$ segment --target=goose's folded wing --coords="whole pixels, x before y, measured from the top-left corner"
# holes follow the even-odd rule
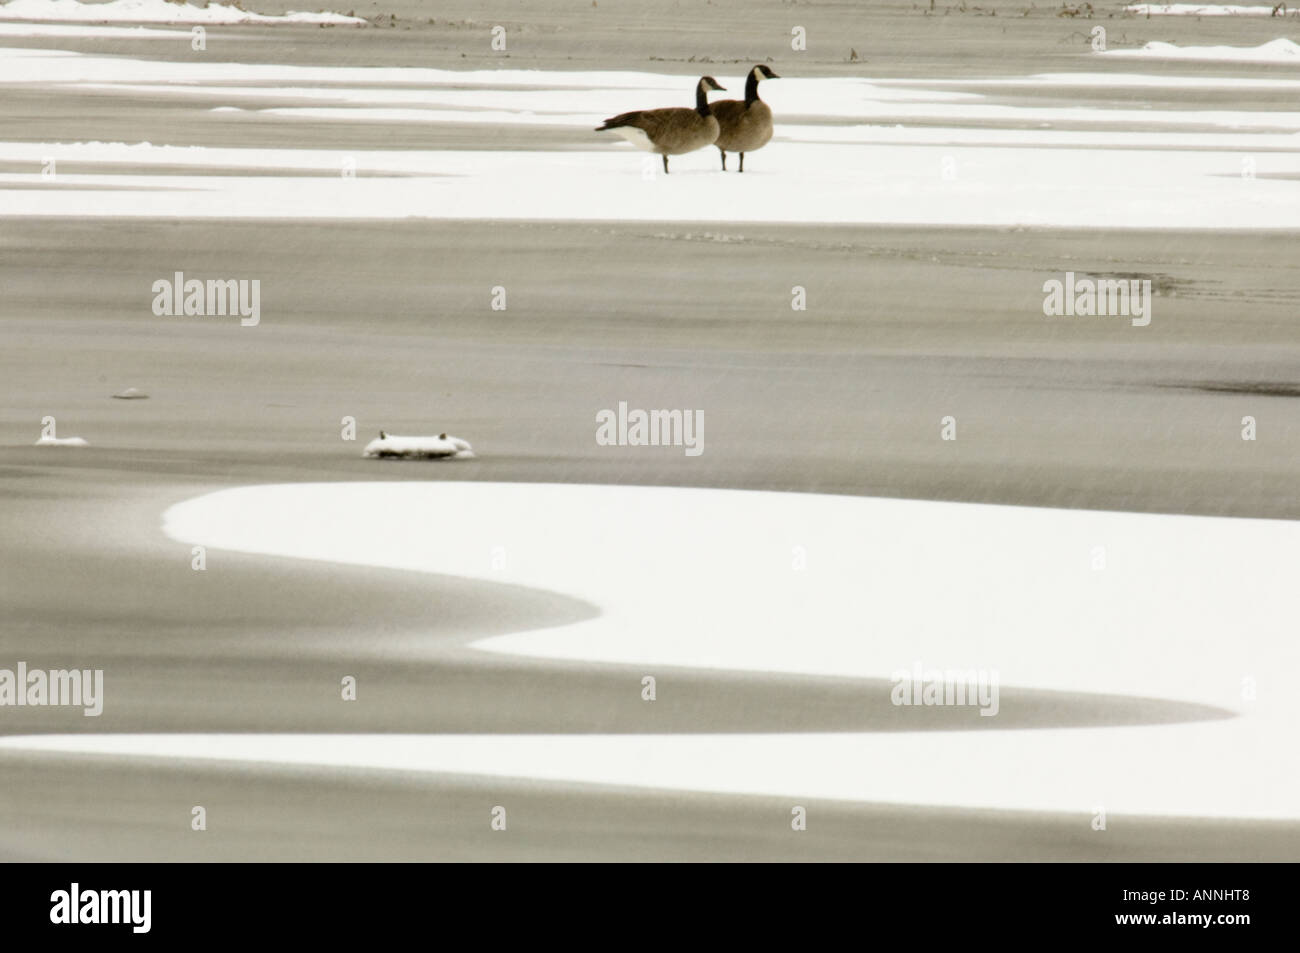
[[[723,100],[711,104],[711,112],[723,126],[737,121],[745,114],[745,105],[742,101],[734,100]]]
[[[652,141],[671,136],[676,132],[691,128],[699,116],[694,110],[683,108],[667,108],[626,113],[607,121],[606,128],[615,128],[621,126],[633,126],[642,130]]]

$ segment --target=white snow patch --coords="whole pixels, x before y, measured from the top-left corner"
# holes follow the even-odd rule
[[[1099,802],[1116,814],[1299,818],[1300,764],[1284,757],[1300,715],[1300,648],[1291,632],[1300,597],[1290,580],[1300,525],[1284,521],[1183,517],[743,491],[605,486],[387,482],[265,486],[219,491],[170,508],[163,529],[175,540],[237,551],[429,572],[527,585],[580,597],[603,609],[595,620],[477,642],[490,651],[663,667],[682,666],[882,678],[917,661],[938,668],[997,670],[1006,696],[1009,686],[1190,700],[1238,712],[1229,720],[1143,727],[847,734],[641,737],[179,736],[6,739],[3,746],[212,757],[475,773],[691,789],[838,797],[887,802],[1088,812]],[[1258,681],[1257,700],[1243,700],[1241,684],[1247,676]],[[1106,545],[1106,569],[1092,569],[1093,546]],[[490,565],[494,545],[511,553],[506,567]],[[805,569],[793,570],[793,547],[805,552]],[[437,523],[437,535],[411,530]]]
[[[1274,14],[1274,10],[1280,6],[1279,16],[1294,15],[1294,9],[1288,10],[1287,4],[1249,5],[1173,3],[1175,4],[1138,4],[1130,5],[1125,8],[1126,12],[1142,15],[1228,16],[1270,16]]]
[[[217,25],[260,24],[366,25],[365,19],[329,12],[308,13],[291,11],[283,15],[268,16],[213,2],[203,7],[160,0],[111,0],[105,3],[82,3],[77,0],[10,0],[0,7],[0,19],[46,22],[57,21],[72,21],[98,23],[163,23]]]
[[[145,27],[100,26],[13,22],[0,22],[0,37],[104,38],[145,39],[187,37],[191,35],[188,31],[160,29]],[[4,8],[0,8],[1,17]]]
[[[275,102],[261,113],[338,121],[446,123],[580,127],[588,138],[594,125],[630,104],[627,91],[600,87],[571,89],[447,88],[440,82],[427,88],[375,86],[235,85],[238,73],[224,80],[131,83],[124,74],[112,82],[76,80],[83,88],[156,96],[163,95],[233,103]],[[1146,128],[1152,125],[1300,129],[1300,121],[1293,112],[1278,110],[1165,110],[1071,106],[1030,106],[997,104],[976,93],[911,90],[854,79],[793,80],[786,88],[768,90],[767,100],[778,117],[778,127],[810,118],[881,122],[916,121],[957,121],[968,123],[1128,125]],[[46,71],[31,63],[14,82],[32,82]],[[70,82],[90,69],[69,71],[61,82]],[[1183,83],[1164,84],[1179,89]],[[653,91],[639,94],[649,99]]]
[[[84,438],[78,437],[60,438],[52,436],[42,436],[36,441],[34,445],[40,447],[85,447],[89,444]]]
[[[1111,49],[1096,55],[1117,58],[1147,58],[1226,62],[1290,64],[1300,64],[1300,45],[1286,38],[1278,38],[1256,47],[1209,46],[1202,47],[1196,46],[1180,47],[1175,44],[1159,41],[1149,42],[1139,49]]]
[[[1295,89],[1300,87],[1300,79],[1220,76],[1197,76],[1153,74],[1072,72],[1068,73],[1044,73],[1015,77],[958,79],[944,78],[876,80],[884,87],[923,87],[1040,88],[1047,86],[1062,88],[1136,88],[1254,90]]]
[[[213,150],[213,160],[285,170],[283,175],[162,174],[76,174],[61,171],[57,191],[39,173],[42,156],[60,157],[65,150],[48,144],[0,142],[0,160],[36,156],[30,172],[0,172],[7,216],[121,217],[394,219],[407,218],[538,221],[825,222],[1106,228],[1293,229],[1300,220],[1300,191],[1283,177],[1299,171],[1294,153],[1255,153],[1256,178],[1242,178],[1243,159],[1254,153],[1136,149],[996,147],[945,145],[777,142],[756,153],[744,176],[719,172],[715,149],[678,157],[670,175],[642,175],[643,159],[622,145],[600,151],[425,151],[398,155],[301,150]],[[185,163],[202,165],[201,152],[137,150],[142,166],[182,157]],[[300,156],[308,168],[339,170],[345,157],[354,161],[358,176],[291,174]],[[418,172],[404,177],[365,175],[400,168]],[[94,156],[94,150],[68,150],[73,159]],[[940,174],[950,161],[954,176]]]

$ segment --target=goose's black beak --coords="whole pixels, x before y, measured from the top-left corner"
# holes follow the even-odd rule
[[[779,75],[769,69],[768,74],[768,78],[771,79],[781,78]]]

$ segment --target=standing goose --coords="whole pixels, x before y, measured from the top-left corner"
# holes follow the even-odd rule
[[[781,78],[767,66],[761,64],[753,67],[747,79],[744,101],[730,100],[715,102],[711,108],[720,125],[720,133],[715,143],[722,155],[722,169],[726,171],[726,153],[730,151],[740,153],[739,171],[743,173],[744,153],[759,149],[769,141],[773,134],[773,123],[771,110],[758,96],[758,85],[761,80]]]
[[[692,152],[714,143],[719,134],[719,124],[712,114],[706,93],[711,90],[724,90],[713,77],[703,76],[696,86],[696,108],[665,108],[628,112],[606,120],[596,131],[612,130],[634,145],[646,151],[658,153],[662,156],[664,172],[668,173],[668,156]]]

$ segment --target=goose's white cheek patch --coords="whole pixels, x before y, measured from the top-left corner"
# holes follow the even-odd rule
[[[615,128],[611,130],[638,148],[647,151],[656,151],[654,146],[645,132],[637,127],[627,126]]]

